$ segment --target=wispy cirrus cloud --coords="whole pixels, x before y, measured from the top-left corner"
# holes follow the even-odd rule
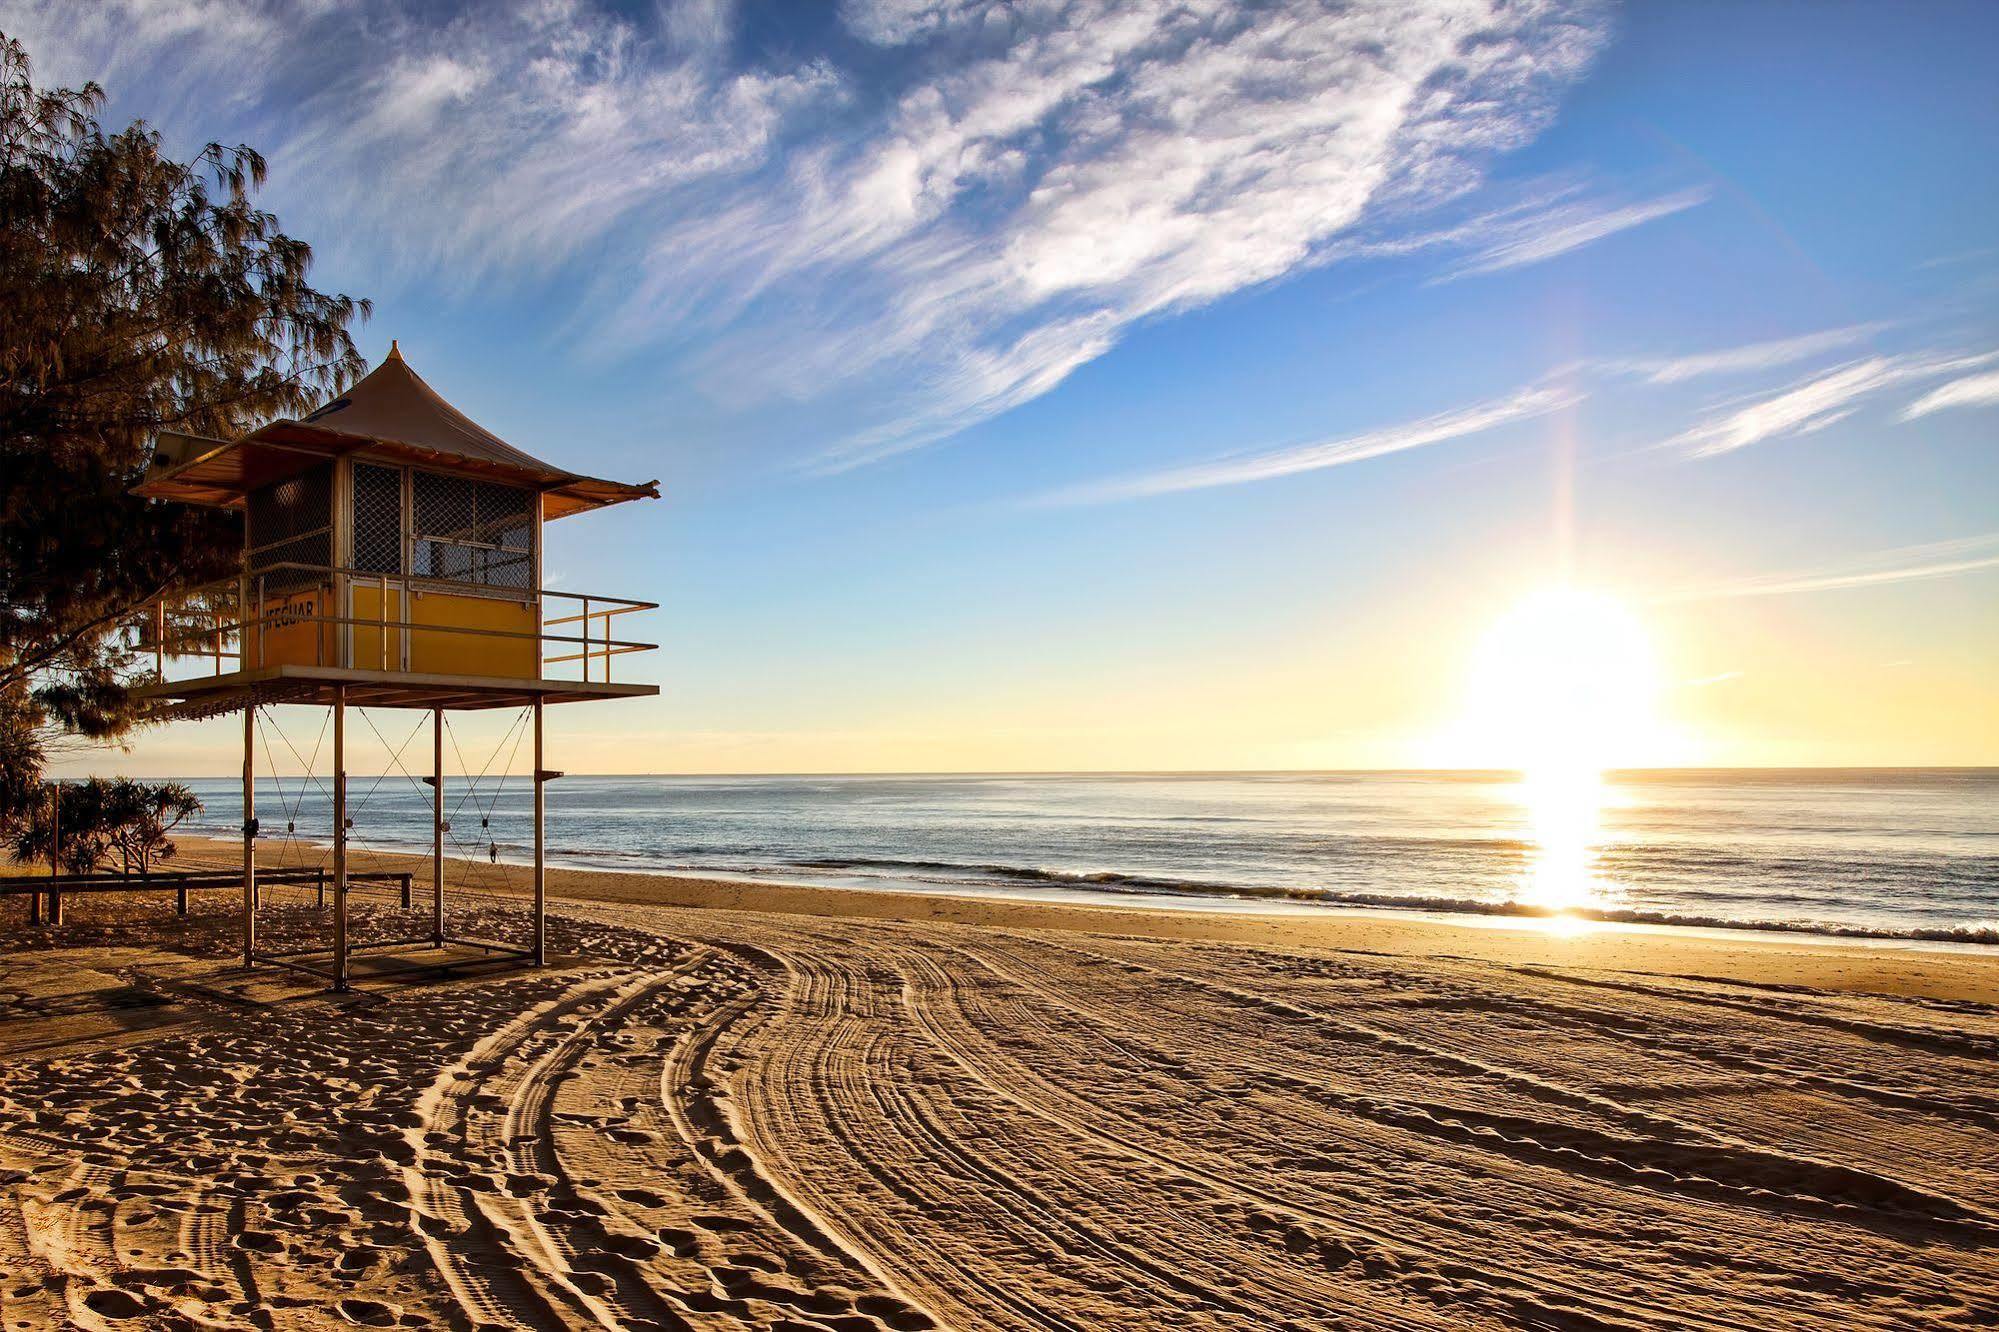
[[[1774,596],[1855,589],[1954,577],[1999,567],[1999,532],[1890,549],[1815,568],[1728,580],[1681,589],[1658,598],[1662,603]]]
[[[1548,261],[1648,223],[1698,206],[1709,199],[1712,192],[1701,186],[1638,199],[1613,196],[1571,180],[1542,180],[1519,187],[1522,196],[1500,207],[1487,209],[1452,225],[1391,235],[1360,235],[1338,244],[1337,252],[1342,256],[1383,258],[1434,253],[1448,256],[1445,266],[1431,281],[1441,282],[1524,267]]]
[[[1580,393],[1564,387],[1534,386],[1497,400],[1373,431],[1066,488],[1041,497],[1036,503],[1047,505],[1100,504],[1220,486],[1237,485],[1345,465],[1473,436],[1506,425],[1547,415],[1580,402]]]
[[[412,289],[459,294],[520,290],[568,301],[571,343],[656,360],[662,373],[736,403],[809,403],[832,445],[819,465],[854,467],[934,439],[1041,394],[1145,321],[1339,258],[1352,231],[1465,195],[1494,155],[1530,140],[1605,39],[1606,17],[1593,0],[1373,0],[1331,7],[1308,0],[1137,5],[1091,0],[1006,5],[950,0],[848,0],[837,11],[845,32],[813,48],[759,47],[727,0],[675,0],[644,14],[590,0],[423,6],[411,0],[187,0],[181,4],[0,0],[0,22],[62,76],[105,75],[190,139],[245,138],[272,150],[275,200],[289,224]],[[1496,217],[1461,242],[1467,272],[1533,263],[1698,200],[1680,197],[1593,210],[1572,199],[1535,223]]]
[[[1447,272],[1447,278],[1494,273],[1544,262],[1629,230],[1705,203],[1712,195],[1706,188],[1693,188],[1645,200],[1616,204],[1597,199],[1572,199],[1538,210],[1492,217],[1475,224],[1464,237],[1474,242],[1470,253]]]
[[[1212,460],[1061,488],[1030,501],[1042,505],[1109,503],[1183,491],[1253,482],[1357,462],[1464,437],[1580,403],[1589,393],[1581,384],[1602,391],[1604,376],[1637,376],[1658,385],[1781,367],[1846,347],[1888,325],[1875,322],[1673,357],[1578,362],[1561,372],[1562,386],[1530,385],[1511,395],[1390,427],[1283,448],[1226,455]],[[1714,410],[1666,442],[1697,457],[1715,457],[1764,440],[1810,433],[1842,421],[1867,400],[1889,390],[1993,364],[1999,353],[1952,355],[1925,352],[1870,357],[1816,373],[1779,391],[1754,395]],[[1900,415],[1903,421],[1943,408],[1999,402],[1999,374],[1981,373],[1960,377],[1924,396]]]
[[[1901,420],[1909,421],[1941,410],[1999,405],[1999,370],[1962,377],[1933,389],[1914,402],[1901,413]]]
[[[699,196],[740,184],[765,166],[798,119],[839,105],[843,79],[827,62],[806,57],[779,67],[737,65],[728,53],[735,5],[711,0],[669,0],[646,25],[587,0],[542,0],[440,7],[395,0],[109,0],[81,7],[58,0],[0,0],[0,27],[25,41],[43,79],[97,77],[110,84],[114,114],[144,114],[184,142],[241,138],[261,148],[271,160],[271,196],[290,227],[318,242],[326,255],[391,286],[441,288],[450,293],[574,277],[578,261],[627,262]]]
[[[1674,357],[1635,358],[1602,362],[1602,369],[1640,376],[1654,384],[1670,384],[1711,376],[1741,374],[1784,367],[1854,345],[1889,327],[1878,321],[1828,329],[1807,334]]]
[[[1812,433],[1843,420],[1867,400],[1886,391],[1988,365],[1999,358],[1999,354],[1943,356],[1925,352],[1865,358],[1814,375],[1775,394],[1716,412],[1665,442],[1696,457],[1712,457],[1766,441]]]

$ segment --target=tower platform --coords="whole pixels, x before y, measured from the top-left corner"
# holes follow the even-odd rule
[[[247,670],[152,683],[134,691],[152,703],[151,715],[161,720],[187,720],[226,715],[248,707],[279,703],[329,706],[337,701],[337,687],[345,687],[345,703],[363,707],[441,709],[453,711],[524,707],[539,701],[545,704],[656,696],[660,689],[652,684],[419,673],[299,664],[280,664]]]

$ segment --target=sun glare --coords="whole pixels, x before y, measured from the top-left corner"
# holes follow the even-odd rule
[[[1597,868],[1607,768],[1636,762],[1655,747],[1658,729],[1655,713],[1656,673],[1649,637],[1636,617],[1612,597],[1564,586],[1530,596],[1491,628],[1475,653],[1462,746],[1482,763],[1520,771],[1516,792],[1534,848],[1530,869],[1519,889],[1520,900],[1558,911],[1589,905],[1603,896]]]

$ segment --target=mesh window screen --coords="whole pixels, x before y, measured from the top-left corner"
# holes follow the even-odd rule
[[[250,545],[248,564],[251,573],[267,573],[266,589],[276,593],[317,582],[322,574],[306,569],[278,569],[283,565],[329,566],[331,559],[332,466],[325,463],[251,494],[247,503],[248,538]]]
[[[413,574],[501,588],[525,590],[533,586],[533,494],[526,490],[419,471],[411,473],[414,532]]]
[[[403,470],[358,464],[354,467],[354,567],[361,572],[396,574],[403,573],[402,490]]]
[[[496,586],[525,589],[533,585],[533,495],[528,490],[477,482],[474,495],[479,539],[493,548],[487,554],[484,582]]]

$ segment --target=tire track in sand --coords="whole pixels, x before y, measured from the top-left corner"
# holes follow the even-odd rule
[[[1203,1163],[1194,1153],[1168,1154],[1147,1144],[1143,1125],[1125,1122],[1116,1107],[1083,1101],[1070,1090],[1034,1073],[1019,1061],[1001,1054],[975,1020],[942,999],[957,990],[960,982],[931,957],[913,954],[911,1015],[945,1051],[992,1092],[1033,1115],[1166,1172],[1193,1177],[1218,1193],[1335,1235],[1335,1253],[1359,1255],[1361,1271],[1371,1279],[1390,1283],[1402,1299],[1433,1300],[1436,1319],[1446,1324],[1461,1320],[1472,1292],[1437,1277],[1470,1275],[1437,1246],[1393,1229],[1321,1207]],[[1628,1299],[1607,1299],[1592,1289],[1548,1275],[1484,1271],[1477,1274],[1502,1316],[1556,1321],[1567,1328],[1631,1328],[1631,1314],[1651,1315],[1659,1329],[1700,1327],[1755,1332],[1754,1324]],[[1393,1256],[1388,1262],[1365,1260],[1369,1249]],[[1068,1001],[1044,994],[1044,998],[1080,1014]],[[959,954],[982,968],[984,961],[968,952]]]
[[[418,1098],[419,1127],[407,1131],[415,1159],[404,1170],[415,1226],[465,1323],[473,1326],[691,1329],[722,1326],[822,1327],[857,1332],[918,1332],[933,1320],[892,1294],[845,1291],[830,1275],[875,1276],[778,1186],[755,1170],[706,1096],[705,1063],[718,1039],[758,1001],[757,991],[732,995],[720,953],[697,947],[670,969],[623,969],[595,974],[491,1032]],[[690,1155],[749,1220],[680,1195],[673,1154]],[[640,1125],[629,1065],[658,1062],[653,1086],[672,1149]],[[782,1260],[756,1255],[772,1241],[800,1243],[823,1259],[808,1285],[787,1279]],[[649,1226],[642,1211],[670,1211],[693,1228]],[[650,1053],[633,1050],[648,1032],[662,1047]],[[564,1142],[584,1153],[575,1161]]]

